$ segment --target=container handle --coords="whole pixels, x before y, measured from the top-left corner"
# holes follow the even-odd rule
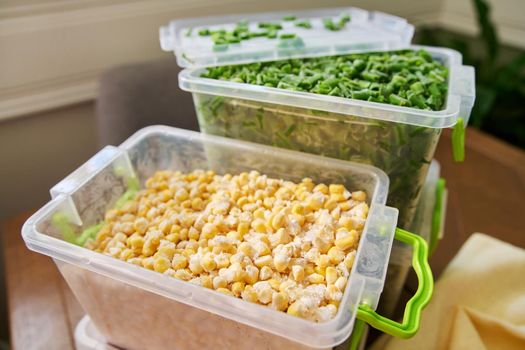
[[[439,178],[436,183],[436,188],[435,193],[436,193],[433,213],[432,214],[432,221],[430,234],[429,241],[429,254],[431,257],[434,252],[441,237],[442,227],[444,219],[445,208],[446,204],[446,182],[444,178]]]
[[[419,328],[420,324],[422,310],[430,301],[433,291],[434,285],[433,276],[428,261],[428,255],[429,249],[425,240],[421,237],[396,227],[394,238],[404,243],[411,245],[413,249],[413,253],[412,264],[418,278],[419,285],[417,290],[413,297],[407,303],[405,309],[402,324],[380,315],[376,312],[367,304],[360,304],[357,309],[357,318],[364,321],[373,327],[385,333],[401,338],[409,338],[415,335]]]
[[[465,155],[465,142],[466,126],[464,122],[463,118],[459,117],[457,121],[453,128],[451,142],[452,140],[452,146],[453,158],[455,162],[463,162]]]

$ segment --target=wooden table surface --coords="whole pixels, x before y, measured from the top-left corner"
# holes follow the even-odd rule
[[[463,163],[454,163],[451,157],[450,134],[447,130],[442,137],[435,156],[441,164],[441,174],[446,179],[449,194],[445,230],[445,236],[431,260],[436,278],[472,232],[483,232],[518,246],[525,246],[523,223],[525,211],[525,153],[476,130],[467,130],[466,161]],[[84,313],[49,257],[28,251],[20,236],[21,226],[31,213],[24,213],[6,222],[4,226],[4,243],[6,266],[6,278],[12,350],[46,349],[74,349],[74,328]],[[412,289],[414,281],[409,279],[408,290]]]

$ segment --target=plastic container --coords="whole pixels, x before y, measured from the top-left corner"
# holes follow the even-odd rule
[[[431,253],[434,251],[438,243],[442,238],[446,211],[447,194],[444,179],[440,178],[440,167],[439,162],[433,160],[430,165],[427,177],[424,183],[421,195],[410,230],[419,234],[427,241]],[[409,272],[411,268],[412,250],[410,246],[396,241],[394,241],[388,267],[385,285],[387,286],[381,296],[379,304],[379,311],[388,317],[393,317],[398,302]]]
[[[431,160],[443,128],[458,126],[459,137],[468,120],[474,101],[474,71],[472,67],[462,65],[462,57],[458,52],[448,49],[424,47],[432,56],[443,63],[449,70],[448,92],[445,108],[440,111],[430,111],[332,96],[286,90],[199,77],[206,68],[186,69],[179,74],[179,84],[181,89],[192,92],[201,132],[229,137],[342,159],[374,165],[386,172],[391,181],[388,204],[400,210],[399,227],[409,228]],[[419,49],[419,46],[411,46],[412,49]],[[461,148],[460,139],[456,147]]]
[[[104,338],[117,347],[132,349],[163,349],[167,344],[178,349],[215,347],[232,349],[243,348],[329,349],[347,339],[352,332],[356,317],[383,331],[402,337],[412,336],[417,331],[422,308],[429,302],[433,287],[432,275],[427,260],[427,246],[422,238],[395,228],[398,210],[385,206],[389,178],[381,171],[373,167],[167,127],[150,127],[141,130],[118,147],[107,146],[82,166],[51,189],[52,199],[23,225],[22,235],[29,249],[51,256],[82,306]],[[66,242],[52,222],[55,215],[66,216],[77,232],[99,222],[105,213],[126,190],[126,184],[137,180],[141,183],[157,170],[170,169],[189,171],[197,168],[212,169],[220,173],[254,169],[274,177],[295,180],[308,176],[316,181],[341,182],[352,188],[359,188],[367,192],[370,203],[370,213],[362,235],[355,262],[336,317],[326,323],[315,323],[175,279]],[[414,246],[415,257],[413,263],[421,283],[402,324],[385,319],[374,312],[382,290],[393,237]]]
[[[294,57],[318,56],[367,51],[392,50],[409,46],[415,28],[402,18],[379,12],[372,12],[352,7],[333,8],[248,14],[242,14],[174,20],[166,26],[160,28],[159,34],[161,47],[164,51],[174,52],[178,64],[182,67],[198,67],[245,63],[257,61],[268,61]],[[297,38],[293,40],[282,40],[278,38],[257,37],[224,46],[216,46],[211,37],[198,35],[201,29],[217,30],[223,29],[231,32],[240,20],[246,20],[250,31],[259,31],[258,22],[280,23],[282,28],[278,33],[296,34]],[[325,28],[323,22],[325,18],[339,19],[342,14],[349,14],[351,21],[338,31],[332,31]],[[293,16],[300,20],[307,20],[313,28],[307,29],[296,26],[296,20],[288,21],[282,19],[288,16]],[[296,45],[299,37],[301,45]]]

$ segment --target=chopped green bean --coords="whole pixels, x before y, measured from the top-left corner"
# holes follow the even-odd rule
[[[434,110],[442,109],[447,91],[446,78],[448,74],[447,69],[437,61],[425,61],[424,65],[418,63],[427,55],[421,51],[406,50],[386,53],[382,52],[298,59],[259,63],[255,66],[251,65],[243,65],[211,67],[202,75],[204,77],[286,89],[390,104],[421,109]],[[303,46],[304,42],[294,34],[282,33],[279,38],[284,39],[278,46],[285,49]],[[393,71],[392,66],[399,68]],[[263,32],[255,34],[262,36]]]
[[[211,35],[211,33],[209,29],[205,28],[198,30],[198,34],[201,36],[207,36]]]
[[[301,27],[306,29],[310,29],[312,28],[312,24],[307,20],[303,20],[295,22],[295,26],[297,27]]]
[[[280,39],[291,39],[296,37],[296,34],[294,33],[284,33],[280,35]]]

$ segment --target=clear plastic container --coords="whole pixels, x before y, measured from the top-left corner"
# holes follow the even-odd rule
[[[440,111],[430,111],[332,96],[286,90],[199,77],[205,68],[183,70],[179,76],[180,88],[192,92],[201,132],[224,136],[347,160],[374,165],[386,172],[391,181],[388,204],[400,210],[399,227],[409,228],[431,160],[443,128],[454,127],[459,119],[466,125],[474,102],[474,71],[472,67],[462,65],[462,56],[457,52],[449,49],[424,47],[434,58],[442,62],[449,70],[448,90],[445,108]],[[423,47],[410,46],[415,50]]]
[[[118,147],[107,146],[74,172],[51,189],[52,200],[31,217],[23,227],[22,234],[28,248],[52,257],[78,300],[97,328],[108,342],[118,347],[130,349],[164,349],[167,344],[176,349],[202,348],[241,349],[310,349],[314,348],[329,349],[347,339],[352,332],[356,314],[370,315],[370,308],[375,309],[382,291],[391,247],[396,225],[398,210],[385,206],[388,189],[388,177],[380,170],[373,167],[167,127],[150,127],[141,130]],[[336,317],[326,323],[315,323],[175,279],[66,242],[51,221],[56,213],[64,214],[79,232],[101,220],[104,214],[126,190],[128,180],[137,178],[141,184],[158,169],[189,171],[197,168],[212,169],[219,173],[233,173],[254,169],[273,177],[297,181],[307,175],[315,181],[344,183],[347,187],[363,189],[368,194],[370,209],[350,278]],[[432,287],[427,277],[427,293],[419,304],[418,313],[430,299]],[[426,264],[427,276],[431,275]]]
[[[257,61],[268,61],[294,57],[308,57],[368,51],[389,50],[403,48],[410,44],[415,28],[402,18],[379,12],[371,12],[353,7],[332,8],[262,13],[207,17],[174,20],[159,30],[161,49],[175,53],[178,64],[182,67],[198,67],[245,63]],[[250,32],[261,31],[257,23],[278,23],[283,27],[277,32],[296,35],[296,39],[288,41],[264,36],[243,40],[238,43],[216,46],[210,36],[199,36],[200,29],[232,31],[240,20],[246,21]],[[327,18],[337,20],[343,14],[349,15],[350,21],[337,31],[327,30],[322,21]],[[306,20],[311,26],[310,30],[297,26],[296,22]],[[296,17],[296,20],[282,20],[291,16]],[[296,40],[300,40],[298,46]]]

